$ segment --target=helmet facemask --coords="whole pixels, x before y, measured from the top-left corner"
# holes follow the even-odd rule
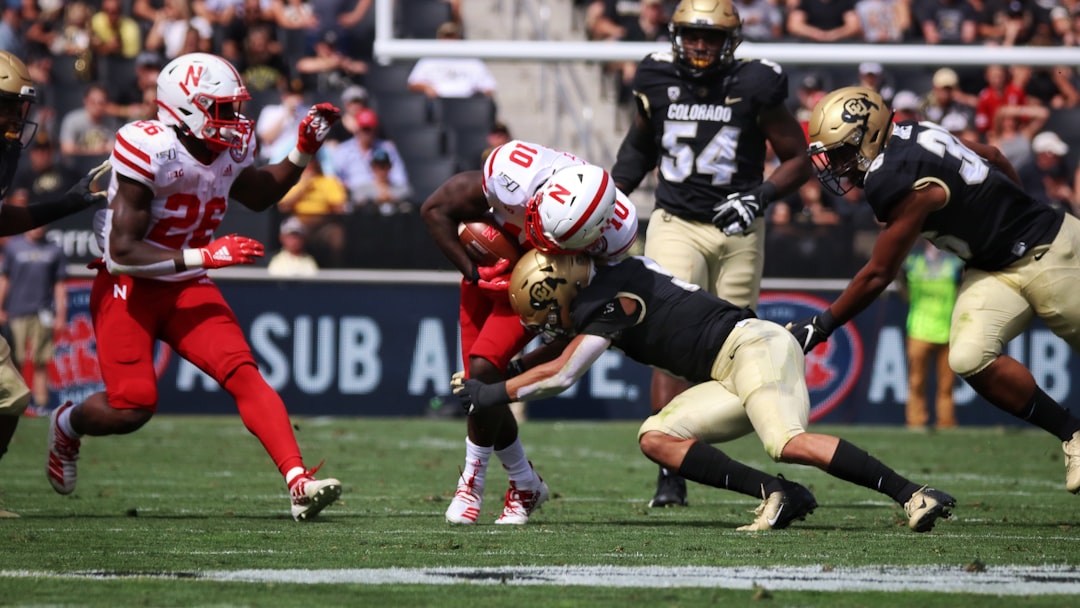
[[[241,113],[242,102],[249,100],[250,96],[234,66],[223,58],[205,53],[189,53],[178,57],[165,66],[158,75],[158,119],[165,124],[179,127],[181,131],[205,143],[213,151],[218,152],[228,149],[244,149],[249,145],[253,132],[253,122]]]
[[[247,146],[253,132],[254,122],[241,114],[242,102],[251,98],[246,94],[223,98],[217,98],[201,94],[193,98],[193,105],[202,111],[204,116],[199,132],[191,132],[198,138],[204,140],[211,149],[218,152],[231,148],[243,149]]]
[[[731,0],[682,0],[673,13],[669,25],[673,51],[682,69],[692,77],[696,78],[724,68],[733,63],[735,50],[741,42],[741,20],[735,7]]]
[[[816,104],[808,122],[807,131],[809,141],[808,153],[818,173],[818,178],[824,188],[840,197],[855,187],[862,187],[867,171],[882,152],[892,127],[892,113],[878,92],[865,87],[846,87],[829,93]]]
[[[587,286],[592,279],[594,268],[591,258],[585,255],[547,254],[537,250],[530,250],[518,262],[511,276],[509,295],[511,304],[520,316],[522,324],[531,331],[551,337],[569,336],[572,329],[570,314],[571,305],[581,289]]]
[[[0,93],[0,127],[3,131],[3,139],[5,146],[13,145],[23,149],[27,148],[33,140],[37,130],[38,125],[29,119],[33,98],[12,95],[5,93]]]

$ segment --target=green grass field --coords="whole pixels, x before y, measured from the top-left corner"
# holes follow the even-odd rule
[[[734,529],[752,519],[757,500],[691,483],[689,508],[649,510],[656,468],[637,452],[635,422],[527,422],[521,430],[533,462],[554,494],[526,527],[492,526],[506,488],[505,474],[495,465],[489,472],[482,524],[466,528],[447,525],[442,518],[464,457],[462,420],[340,418],[296,419],[297,435],[310,466],[326,459],[321,475],[338,477],[346,487],[340,502],[306,525],[291,521],[284,485],[263,449],[235,417],[159,417],[133,435],[84,439],[77,491],[66,497],[55,494],[44,477],[47,419],[24,419],[0,468],[0,500],[21,519],[0,519],[0,605],[179,606],[515,606],[682,606],[705,605],[836,606],[1075,606],[1080,592],[1080,497],[1066,493],[1060,442],[1042,432],[983,428],[927,435],[891,428],[819,427],[855,442],[914,480],[947,490],[959,499],[955,515],[927,535],[908,531],[900,508],[882,495],[834,479],[815,469],[771,463],[754,436],[723,446],[734,458],[808,484],[821,505],[814,515],[784,531],[745,534]]]

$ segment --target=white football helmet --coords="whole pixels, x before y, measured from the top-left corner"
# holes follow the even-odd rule
[[[591,165],[577,165],[557,170],[527,204],[525,216],[526,237],[537,249],[549,253],[577,253],[585,250],[600,238],[602,231],[613,216],[616,198],[616,187],[609,173],[599,166]]]
[[[242,102],[251,99],[234,65],[220,57],[205,53],[189,53],[178,57],[167,64],[158,75],[158,120],[168,125],[177,126],[199,139],[206,141],[211,148],[218,151],[228,148],[243,148],[247,146],[253,132],[253,121],[240,114]]]

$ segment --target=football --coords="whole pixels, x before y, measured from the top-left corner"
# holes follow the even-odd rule
[[[516,238],[495,223],[493,219],[476,220],[463,223],[459,232],[459,236],[461,243],[473,261],[480,266],[492,266],[501,258],[508,259],[512,265],[520,258],[522,251]]]

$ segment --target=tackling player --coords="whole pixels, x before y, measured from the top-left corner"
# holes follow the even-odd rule
[[[337,499],[343,489],[336,479],[317,480],[304,464],[283,402],[259,372],[240,325],[206,270],[253,262],[265,253],[260,242],[233,234],[213,239],[231,198],[258,212],[273,206],[297,180],[312,155],[316,153],[340,111],[326,102],[313,106],[299,126],[298,146],[278,164],[254,168],[254,123],[240,113],[242,103],[250,98],[237,70],[223,58],[201,52],[179,56],[163,68],[158,78],[158,119],[130,122],[118,131],[111,161],[114,170],[108,189],[109,207],[95,216],[95,227],[104,252],[92,289],[90,306],[105,391],[93,394],[79,405],[66,404],[52,413],[46,474],[55,491],[67,495],[74,490],[81,437],[131,433],[153,417],[158,399],[152,349],[158,339],[213,378],[235,399],[243,423],[262,443],[287,483],[294,520],[308,520]]]
[[[944,492],[912,483],[861,449],[838,437],[806,432],[811,401],[805,383],[803,354],[791,334],[778,324],[756,318],[752,310],[734,305],[672,276],[647,258],[630,258],[613,265],[597,265],[585,256],[549,255],[534,251],[524,255],[512,274],[510,298],[525,324],[535,330],[572,336],[567,346],[552,359],[505,381],[492,384],[456,376],[453,387],[468,411],[475,413],[516,400],[532,401],[553,396],[571,387],[608,348],[615,347],[637,362],[664,369],[697,384],[674,398],[662,411],[649,417],[639,429],[639,444],[646,457],[689,480],[763,499],[754,521],[738,529],[755,531],[784,528],[817,508],[815,497],[804,486],[739,463],[709,444],[730,441],[755,431],[772,460],[814,466],[835,477],[885,494],[904,507],[911,530],[928,532],[939,518],[949,517],[956,501]]]
[[[637,211],[603,168],[587,164],[572,154],[515,139],[494,149],[481,170],[458,173],[437,189],[421,207],[422,216],[437,245],[462,274],[459,317],[463,360],[469,377],[494,383],[507,377],[511,361],[536,335],[525,329],[506,298],[510,268],[506,259],[491,267],[477,267],[458,239],[458,224],[483,217],[488,213],[523,245],[550,251],[584,251],[603,259],[614,259],[626,254],[637,237]],[[481,513],[487,466],[493,452],[498,457],[511,480],[497,524],[525,524],[534,509],[548,498],[548,488],[532,468],[519,438],[518,426],[509,407],[504,404],[467,419],[466,458],[453,499],[445,514],[449,523],[474,524]]]
[[[3,204],[3,198],[11,185],[22,152],[34,137],[38,125],[29,120],[31,108],[38,98],[28,70],[21,60],[8,51],[0,51],[0,236],[8,236],[22,233],[85,209],[103,200],[104,192],[90,193],[91,183],[108,170],[107,163],[97,167],[59,198],[23,207]],[[30,391],[20,373],[12,361],[10,347],[6,340],[0,339],[0,458],[7,451],[20,418],[30,401]],[[0,518],[17,517],[14,513],[0,509]]]
[[[841,295],[821,314],[789,324],[806,353],[822,342],[836,329],[867,307],[893,281],[920,234],[937,246],[964,259],[966,266],[952,317],[949,344],[949,367],[992,405],[1049,432],[1064,442],[1067,491],[1080,493],[1080,418],[1064,408],[1038,387],[1030,370],[1001,350],[1037,316],[1075,350],[1080,353],[1080,302],[1073,293],[1080,277],[1080,221],[1062,210],[1039,202],[1023,191],[1016,171],[998,148],[959,139],[934,123],[909,121],[893,124],[891,112],[880,95],[869,88],[851,87],[835,90],[820,101],[809,118],[809,151],[824,187],[838,194],[860,186],[882,227],[869,259]]]
[[[741,39],[741,19],[731,0],[681,0],[670,20],[672,51],[649,54],[638,64],[633,84],[638,110],[620,147],[612,173],[620,190],[630,193],[653,168],[659,168],[656,204],[646,231],[645,254],[679,278],[699,286],[739,306],[756,308],[764,266],[765,226],[763,215],[770,202],[795,190],[811,176],[802,128],[784,104],[788,94],[788,76],[772,61],[733,58]],[[686,505],[686,482],[661,467],[656,493],[649,506]],[[689,384],[654,369],[651,393],[652,412],[658,412]],[[771,145],[780,162],[767,181],[763,179],[767,144]]]

